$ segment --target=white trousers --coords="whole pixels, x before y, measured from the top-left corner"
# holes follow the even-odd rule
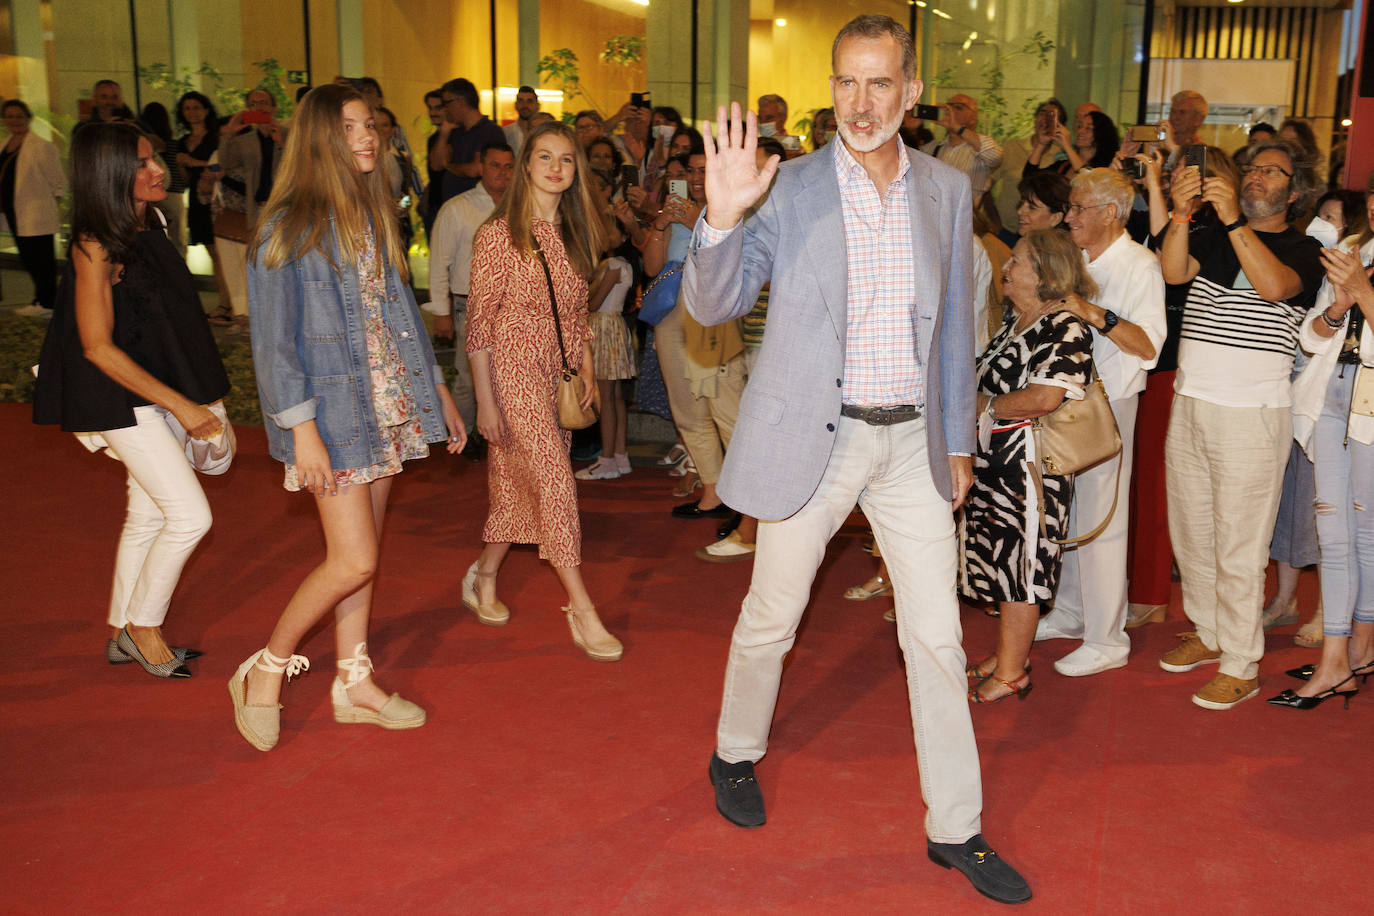
[[[1181,576],[1183,608],[1206,647],[1221,650],[1219,672],[1242,680],[1255,679],[1265,646],[1261,618],[1268,553],[1292,438],[1291,408],[1250,408],[1228,407],[1177,394],[1173,402],[1165,452],[1170,537]]]
[[[236,316],[249,316],[249,305],[247,293],[246,267],[247,245],[217,236],[215,242],[226,287],[231,299],[232,313]]]
[[[165,420],[166,410],[156,406],[135,407],[136,426],[102,432],[103,437],[125,465],[128,475],[128,507],[117,553],[108,623],[112,626],[162,626],[171,598],[187,559],[210,528],[212,520],[209,504],[182,447]]]
[[[1076,475],[1070,511],[1069,535],[1078,536],[1100,524],[1112,508],[1114,488],[1117,504],[1107,528],[1093,540],[1065,551],[1060,580],[1052,611],[1046,618],[1046,625],[1065,633],[1082,634],[1083,643],[1112,656],[1129,654],[1130,642],[1125,630],[1127,607],[1127,557],[1128,553],[1130,488],[1133,466],[1135,422],[1139,395],[1109,402],[1119,429],[1123,447],[1119,479],[1116,458]]]
[[[956,596],[956,539],[951,505],[937,493],[931,477],[923,420],[881,427],[841,417],[835,446],[817,491],[797,513],[782,521],[760,523],[751,585],[732,637],[717,736],[717,753],[724,762],[758,761],[765,753],[779,689],[783,659],[792,646],[828,543],[858,502],[872,527],[894,587],[898,640],[904,656],[922,793],[927,809],[925,832],[934,843],[962,843],[980,831],[982,796],[978,755],[968,705],[962,633]]]

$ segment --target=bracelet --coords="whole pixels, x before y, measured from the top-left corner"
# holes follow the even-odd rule
[[[1191,214],[1188,218],[1181,220],[1171,213],[1170,216],[1170,220],[1173,222],[1183,224],[1187,224],[1192,222]]]
[[[1334,321],[1329,315],[1329,306],[1320,314],[1323,321],[1331,330],[1338,330],[1344,325],[1344,316],[1339,320]]]

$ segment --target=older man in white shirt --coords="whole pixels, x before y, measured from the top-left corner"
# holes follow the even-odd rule
[[[492,143],[480,151],[481,176],[477,186],[446,201],[436,217],[430,241],[430,300],[425,309],[439,316],[452,316],[452,335],[460,342],[465,339],[466,308],[469,289],[473,242],[476,231],[495,209],[510,182],[514,166],[514,155],[509,146]],[[457,374],[452,385],[453,398],[467,428],[475,430],[476,402],[467,358],[461,343],[455,350],[454,364]]]
[[[1157,256],[1128,237],[1124,228],[1135,195],[1131,182],[1119,170],[1100,168],[1082,170],[1073,181],[1067,222],[1074,240],[1083,250],[1088,272],[1099,288],[1095,304],[1074,296],[1066,306],[1094,328],[1093,360],[1097,374],[1102,380],[1122,438],[1122,456],[1076,475],[1070,529],[1073,534],[1087,532],[1111,515],[1109,523],[1100,535],[1066,552],[1053,611],[1039,622],[1035,639],[1082,638],[1082,645],[1054,663],[1055,670],[1066,676],[1086,676],[1126,665],[1130,644],[1126,635],[1128,514],[1135,422],[1139,395],[1166,335],[1163,275]]]

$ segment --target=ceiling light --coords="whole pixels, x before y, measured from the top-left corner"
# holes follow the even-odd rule
[[[778,18],[774,20],[777,27],[787,27],[787,20],[784,18]]]
[[[932,8],[931,12],[936,15],[947,20],[952,20],[952,16],[937,8]]]

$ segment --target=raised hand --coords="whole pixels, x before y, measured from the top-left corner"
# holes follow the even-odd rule
[[[769,157],[761,170],[756,164],[757,122],[754,111],[742,112],[738,102],[731,104],[729,125],[727,129],[725,106],[719,106],[714,133],[710,121],[701,122],[706,158],[705,190],[707,199],[707,223],[717,230],[729,230],[738,224],[746,212],[765,195],[778,168],[780,160],[776,154]]]

